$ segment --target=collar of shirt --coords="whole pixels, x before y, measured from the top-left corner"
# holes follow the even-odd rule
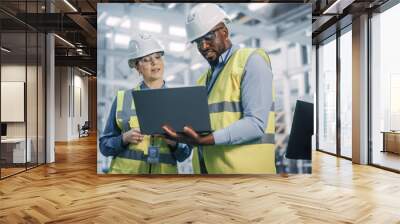
[[[150,89],[145,83],[143,80],[140,85],[140,90],[143,90]],[[161,88],[167,88],[166,83],[167,82],[163,81],[163,84]]]
[[[217,65],[216,66],[211,68],[211,77],[209,78],[207,78],[207,88],[209,94],[211,90],[213,85],[216,80],[218,75],[231,56],[238,48],[239,50],[239,46],[233,45],[232,46],[219,56]]]
[[[215,66],[214,71],[216,67],[217,68],[218,68],[226,64],[226,63],[230,57],[233,53],[234,52],[239,48],[239,46],[233,45],[229,48],[223,53],[219,56],[217,65]]]

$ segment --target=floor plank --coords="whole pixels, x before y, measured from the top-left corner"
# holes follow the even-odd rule
[[[0,181],[0,223],[212,223],[400,223],[400,175],[369,166],[354,165],[349,161],[318,152],[313,153],[313,175],[294,175],[287,177],[268,175],[198,176],[126,176],[122,175],[110,176],[96,174],[96,138],[92,136],[66,144],[58,143],[56,147],[56,163],[42,166]]]

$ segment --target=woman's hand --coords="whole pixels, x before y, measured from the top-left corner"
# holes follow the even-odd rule
[[[124,144],[138,144],[143,140],[144,136],[144,134],[143,136],[138,128],[133,128],[123,134],[122,139]]]

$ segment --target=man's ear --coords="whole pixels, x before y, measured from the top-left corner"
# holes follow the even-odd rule
[[[222,29],[221,29],[225,36],[225,39],[228,39],[229,37],[229,31],[225,24],[224,25]]]

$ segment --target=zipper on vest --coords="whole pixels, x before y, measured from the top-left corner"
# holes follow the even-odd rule
[[[154,144],[154,137],[152,134],[150,137],[150,145],[153,146]],[[151,174],[152,170],[152,164],[149,164],[149,174]]]

